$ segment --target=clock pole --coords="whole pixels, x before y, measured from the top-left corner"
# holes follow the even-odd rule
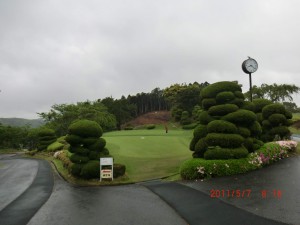
[[[255,59],[254,59],[250,57],[248,57],[248,59],[243,62],[242,65],[242,70],[247,74],[249,74],[249,80],[250,86],[249,90],[250,94],[250,101],[252,102],[253,99],[252,94],[252,76],[251,78],[252,73],[256,72],[257,68],[258,70],[258,65]]]
[[[249,73],[249,78],[250,88],[249,92],[250,90],[250,100],[252,103],[252,80],[251,73]]]

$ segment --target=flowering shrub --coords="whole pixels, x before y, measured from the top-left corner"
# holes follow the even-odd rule
[[[283,149],[285,149],[290,152],[294,152],[296,149],[298,143],[295,141],[288,140],[286,141],[277,141],[276,143],[280,145]]]
[[[291,141],[281,141],[275,142],[267,143],[254,153],[250,153],[247,158],[238,159],[220,160],[207,160],[200,158],[196,158],[185,161],[181,166],[180,171],[181,177],[188,180],[208,178],[222,176],[233,175],[246,172],[257,169],[287,157],[289,152],[294,151],[297,145],[297,142]]]

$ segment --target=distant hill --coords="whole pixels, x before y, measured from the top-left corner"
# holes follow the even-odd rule
[[[39,119],[32,119],[14,118],[0,118],[0,123],[7,126],[13,126],[18,127],[28,125],[33,128],[39,127],[40,126],[44,124],[43,120]]]

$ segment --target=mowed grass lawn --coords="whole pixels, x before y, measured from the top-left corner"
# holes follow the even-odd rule
[[[184,160],[192,158],[192,153],[189,149],[189,144],[192,138],[192,130],[187,131],[178,129],[178,130],[171,129],[167,134],[165,130],[160,127],[158,129],[150,130],[134,130],[110,132],[104,134],[102,138],[105,138],[107,143],[107,147],[114,158],[114,162],[124,164],[126,165],[126,174],[131,182],[145,181],[147,180],[160,178],[173,175],[179,172],[179,167]]]

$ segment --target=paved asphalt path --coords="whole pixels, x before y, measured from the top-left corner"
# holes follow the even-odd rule
[[[53,185],[53,177],[50,165],[45,160],[16,159],[12,158],[11,160],[2,157],[1,164],[1,183],[0,188],[1,197],[4,196],[10,195],[14,196],[14,199],[9,198],[2,202],[2,209],[0,212],[0,225],[18,225],[27,224],[27,223],[47,200],[51,194]],[[27,182],[31,180],[31,183]]]
[[[137,224],[154,225],[158,224],[169,225],[227,224],[261,224],[265,225],[272,224],[300,224],[299,181],[300,157],[293,157],[258,171],[251,172],[245,175],[219,178],[204,181],[200,181],[179,183],[155,181],[123,186],[99,187],[75,187],[67,183],[54,172],[54,186],[52,190],[51,178],[53,178],[49,164],[44,161],[38,161],[38,169],[32,182],[23,193],[17,196],[15,200],[5,205],[0,214],[0,225],[12,224],[45,225],[53,224],[58,225],[87,225],[91,224],[108,225],[133,225]],[[251,198],[210,198],[210,189],[223,190],[251,189]],[[283,195],[279,198],[275,198],[271,195],[264,199],[260,196],[261,188],[272,192],[273,189],[280,190]],[[1,159],[0,164],[0,169],[3,168],[8,159]],[[25,159],[11,159],[17,163],[22,164]],[[0,184],[0,193],[4,192]],[[53,192],[48,200],[50,192]],[[6,194],[10,193],[6,189]]]

